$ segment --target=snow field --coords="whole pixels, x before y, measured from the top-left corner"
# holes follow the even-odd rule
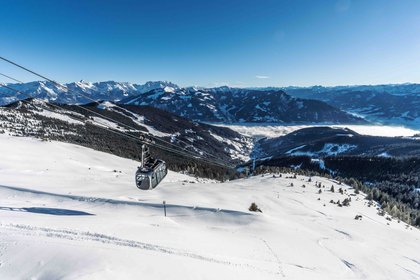
[[[135,188],[134,178],[137,162],[74,145],[0,135],[0,279],[253,279],[420,279],[420,236],[419,231],[395,220],[389,221],[378,215],[375,206],[368,207],[363,195],[355,195],[351,188],[325,178],[313,177],[311,183],[305,175],[293,178],[291,174],[274,175],[270,174],[221,183],[170,172],[163,182],[153,191],[140,191]],[[352,199],[350,207],[339,207],[328,202],[342,200],[348,196]],[[262,209],[262,213],[249,212],[248,207],[253,201]],[[314,182],[321,182],[325,187],[320,195]],[[167,202],[167,217],[163,217],[162,200]],[[348,193],[343,195],[337,191],[341,187]],[[354,220],[355,215],[362,215],[362,220]],[[329,191],[332,184],[335,188],[335,194]]]

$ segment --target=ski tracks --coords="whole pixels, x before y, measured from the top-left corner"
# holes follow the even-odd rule
[[[265,239],[261,238],[260,239],[265,245],[273,256],[274,257],[276,262],[278,266],[278,273],[276,274],[280,274],[283,277],[285,277],[282,266],[283,266],[281,261],[277,254],[276,253],[268,243]]]
[[[236,267],[246,268],[270,274],[276,274],[276,272],[269,270],[260,268],[248,263],[239,263],[227,260],[220,259],[199,254],[179,249],[148,243],[133,240],[125,239],[99,233],[62,229],[57,229],[18,224],[0,224],[0,228],[13,231],[16,233],[28,236],[43,236],[53,238],[75,241],[81,241],[96,242],[116,246],[127,247],[154,252],[170,255],[184,257],[212,263]]]
[[[327,241],[331,238],[327,238],[323,237],[325,238],[319,238],[317,242],[319,246],[328,251],[330,254],[336,258],[356,276],[360,279],[364,279],[368,278],[366,276],[357,266],[350,262],[342,258],[335,252],[323,244],[323,241]],[[346,236],[346,238],[351,239],[351,237],[348,233],[338,230],[334,230]]]

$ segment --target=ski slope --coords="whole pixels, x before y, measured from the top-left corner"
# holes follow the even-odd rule
[[[221,183],[170,172],[160,186],[152,191],[140,191],[135,188],[134,178],[137,162],[74,145],[56,142],[44,142],[33,139],[0,135],[0,279],[313,279],[420,279],[420,234],[419,230],[378,215],[375,207],[368,207],[362,195],[353,195],[353,190],[328,179],[315,177],[309,183],[307,177],[299,176],[295,179],[285,174],[280,178],[267,175]],[[328,201],[344,200],[348,194],[352,198],[351,207],[340,207]],[[254,201],[264,213],[249,212],[248,207]],[[325,185],[320,195],[315,184],[316,180]],[[167,217],[163,216],[162,200],[167,202]],[[337,192],[340,187],[346,190],[346,196]],[[354,220],[355,215],[363,215],[362,220]],[[329,192],[331,185],[335,186],[336,193]]]

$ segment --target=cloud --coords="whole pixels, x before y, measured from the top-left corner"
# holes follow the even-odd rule
[[[258,79],[270,79],[270,77],[269,76],[261,75],[256,75],[255,77]]]

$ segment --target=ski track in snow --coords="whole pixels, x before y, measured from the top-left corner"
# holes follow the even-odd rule
[[[358,278],[359,279],[365,279],[367,278],[365,274],[352,263],[339,257],[338,255],[328,248],[323,244],[322,245],[322,247],[327,250],[336,257],[341,260],[341,262],[345,264]],[[353,239],[351,235],[348,233],[344,231],[336,229],[334,229],[335,231],[339,233],[343,236],[345,237],[345,239],[351,240]],[[324,240],[329,240],[329,238],[325,238]],[[320,241],[318,244],[320,244],[321,245]]]
[[[324,237],[320,238],[317,242],[320,247],[326,250],[339,261],[345,265],[357,278],[358,279],[367,279],[367,276],[358,268],[352,263],[348,261],[343,259],[339,256],[332,250],[326,246],[323,242],[324,241],[328,241],[332,239]],[[346,234],[338,230],[334,230],[336,231],[343,235],[347,238],[351,238]]]
[[[410,258],[405,256],[405,258],[419,265],[420,265],[420,261]]]
[[[348,233],[341,230],[335,229],[335,231],[342,234],[348,238],[351,239],[351,235]]]
[[[397,266],[401,268],[405,271],[410,275],[412,276],[412,279],[420,279],[420,274],[417,273],[412,271],[412,270],[406,268],[398,264]]]
[[[358,279],[366,279],[366,276],[353,264],[348,261],[347,261],[343,259],[340,260],[355,274],[359,277],[361,277]]]
[[[260,239],[265,245],[268,249],[275,259],[275,260],[278,265],[278,274],[279,274],[283,277],[285,277],[285,275],[283,271],[282,264],[281,260],[272,248],[265,239],[261,238]]]
[[[97,242],[114,246],[129,247],[142,250],[151,251],[164,254],[173,255],[224,265],[252,269],[271,274],[277,274],[275,272],[257,267],[247,263],[239,263],[227,260],[220,259],[199,254],[183,250],[147,243],[133,240],[125,239],[99,233],[79,231],[66,229],[57,229],[19,224],[0,224],[0,228],[14,231],[14,233],[30,236],[44,236],[44,237],[86,242]]]

